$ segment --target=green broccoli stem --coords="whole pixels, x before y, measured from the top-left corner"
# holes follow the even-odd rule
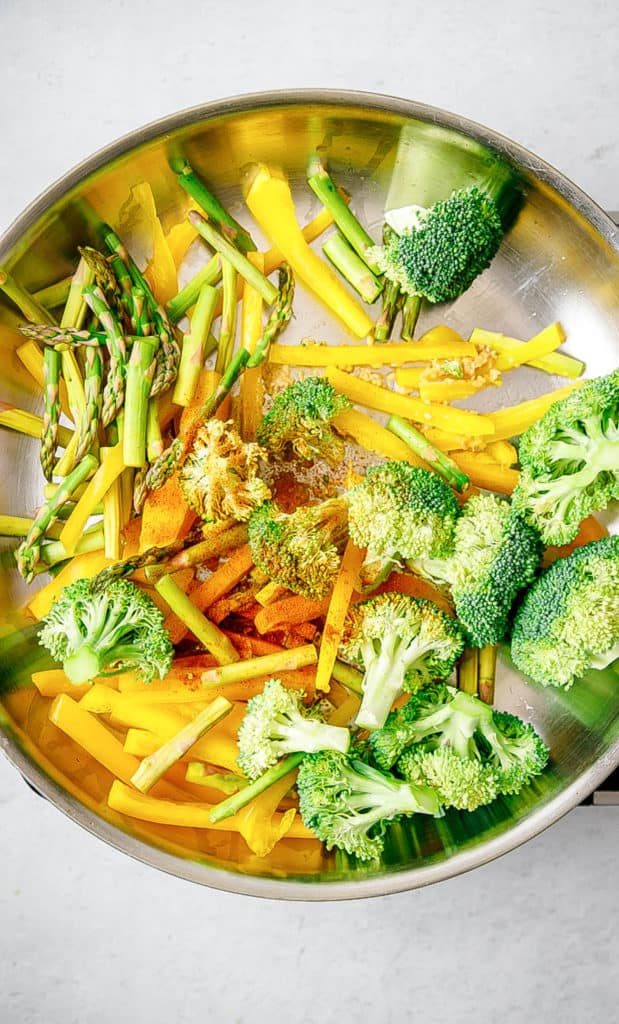
[[[158,781],[173,764],[177,763],[203,735],[230,713],[233,707],[232,703],[219,695],[192,720],[151,755],[145,757],[131,778],[131,782],[140,792],[145,793]]]
[[[401,336],[403,340],[410,341],[414,339],[414,334],[422,303],[422,297],[418,295],[407,295],[404,300],[402,311],[402,323]]]
[[[600,670],[604,669],[615,662],[619,657],[619,641],[618,641],[604,653],[596,654],[591,657],[591,667]]]
[[[216,253],[177,294],[167,303],[166,308],[170,321],[175,324],[186,314],[191,307],[195,305],[203,288],[216,285],[222,276],[222,263],[220,255]]]
[[[234,268],[262,297],[270,305],[276,301],[278,293],[274,285],[232,244],[203,217],[195,211],[190,211],[189,216],[190,221],[209,245],[227,259]]]
[[[198,203],[210,220],[214,222],[240,252],[245,253],[256,250],[256,246],[248,232],[234,219],[209,190],[182,155],[177,152],[170,155],[169,162],[171,169],[176,173],[178,182],[185,192]]]
[[[404,442],[422,459],[446,480],[446,482],[460,492],[464,492],[470,484],[468,476],[462,472],[454,461],[447,455],[434,446],[423,434],[405,420],[396,415],[392,415],[387,422],[387,428]]]
[[[175,386],[173,399],[175,403],[184,406],[188,405],[195,392],[205,357],[209,333],[217,301],[217,289],[206,283],[200,290],[191,321],[190,332],[184,335],[178,374]]]
[[[338,232],[330,236],[322,246],[322,250],[330,261],[345,279],[357,292],[366,303],[371,304],[377,299],[383,288],[383,284],[368,268],[343,235]]]
[[[276,765],[268,770],[256,780],[214,807],[209,816],[211,822],[215,823],[234,815],[256,797],[297,768],[306,755],[305,753],[294,753],[289,755]]]
[[[141,468],[146,463],[146,438],[149,397],[155,366],[155,356],[159,341],[152,338],[134,337],[126,371],[125,416],[123,438],[123,458],[126,466]]]
[[[103,662],[98,653],[92,647],[87,644],[83,644],[74,654],[66,657],[63,662],[63,670],[71,682],[75,685],[79,685],[90,681],[100,674]]]
[[[404,671],[402,667],[394,663],[393,659],[382,652],[366,669],[363,685],[363,699],[355,723],[358,727],[372,730],[382,728],[395,700],[402,693],[404,677]]]
[[[367,250],[374,246],[374,241],[364,229],[338,190],[318,155],[314,153],[308,162],[307,172],[308,176],[308,183],[325,208],[330,212],[339,230],[366,266],[371,270],[373,266],[367,257]]]
[[[237,272],[227,258],[222,257],[222,309],[220,322],[219,339],[215,369],[217,373],[222,374],[229,363],[234,349],[237,323]]]

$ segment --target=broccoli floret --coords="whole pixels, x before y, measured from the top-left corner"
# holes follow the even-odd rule
[[[574,539],[582,520],[595,511],[603,509],[614,499],[619,499],[619,369],[612,374],[589,381],[562,400],[553,404],[543,417],[524,432],[520,440],[519,453],[522,467],[518,484],[512,495],[513,507],[538,529],[546,544],[562,545]]]
[[[452,544],[455,523],[459,514],[458,503],[452,490],[437,474],[402,461],[388,461],[368,470],[362,482],[352,487],[348,492],[350,536],[356,545],[368,549],[360,578],[365,589],[372,589],[385,579],[404,559],[441,557],[449,553]]]
[[[464,648],[463,634],[457,622],[430,601],[395,593],[384,593],[352,607],[347,616],[340,651],[344,659],[354,662],[364,670],[362,704],[356,720],[358,726],[369,729],[380,729],[384,724],[393,703],[403,692],[412,692],[438,679],[447,678]]]
[[[237,761],[244,774],[251,779],[257,778],[284,756],[291,753],[301,752],[312,753],[322,750],[336,750],[346,754],[350,744],[350,734],[348,729],[325,723],[318,709],[308,711],[302,707],[302,694],[285,688],[279,679],[272,679],[266,682],[262,693],[248,700],[246,712],[238,732],[239,755]]]
[[[267,485],[258,475],[260,461],[267,455],[258,444],[243,442],[231,421],[223,422],[215,417],[206,421],[198,432],[192,449],[179,471],[179,480],[187,505],[207,521],[218,521],[230,518],[246,522],[254,509],[270,497],[271,493]]]
[[[498,795],[497,773],[492,765],[468,758],[462,758],[449,747],[428,747],[424,743],[407,748],[397,761],[397,771],[408,781],[418,785],[428,785],[437,791],[438,798],[444,807],[454,807],[461,810],[472,811],[478,807],[492,802]]]
[[[251,514],[248,526],[248,536],[254,562],[269,578],[297,593],[312,599],[319,599],[327,595],[337,573],[347,536],[347,505],[344,500],[332,499],[313,506],[304,506],[287,515],[271,502],[266,502]]]
[[[619,536],[611,536],[577,548],[568,556],[558,560],[545,571],[527,592],[515,616],[511,648],[513,660],[522,672],[539,684],[568,688],[590,668],[602,668],[619,658]]]
[[[408,567],[435,583],[449,586],[458,619],[464,627],[468,644],[478,647],[497,644],[507,633],[510,610],[519,592],[531,582],[535,575],[542,552],[542,544],[538,532],[513,511],[508,501],[492,495],[475,495],[466,502],[455,528],[453,553],[445,560],[411,560]]]
[[[115,579],[100,591],[95,589],[91,580],[82,579],[64,588],[45,618],[39,636],[40,643],[48,649],[54,659],[63,663],[63,669],[73,684],[86,683],[98,675],[109,675],[128,670],[137,671],[147,683],[157,676],[163,678],[169,670],[174,655],[168,632],[163,627],[163,615],[151,599],[135,585],[125,579]]]
[[[257,429],[257,440],[275,457],[284,458],[292,454],[308,463],[320,458],[332,466],[338,465],[344,458],[344,443],[331,429],[331,420],[351,404],[349,398],[338,393],[326,378],[313,376],[291,384],[276,396],[270,409],[263,418]]]
[[[445,683],[440,682],[429,685],[414,693],[403,707],[390,712],[383,726],[379,729],[372,731],[369,736],[371,758],[379,768],[385,771],[391,770],[404,750],[411,744],[411,728],[416,729],[416,723],[421,715],[442,705],[447,701],[450,692]]]
[[[405,816],[420,813],[439,816],[441,811],[436,791],[426,786],[417,786],[384,774],[358,760],[349,760],[343,753],[321,752],[304,757],[299,769],[297,781],[301,815],[304,822],[326,845],[328,850],[338,847],[361,860],[374,860],[380,857],[383,848],[386,825]]]
[[[391,742],[391,753],[399,746],[402,752],[408,747],[423,743],[425,751],[448,747],[460,758],[476,761],[493,769],[496,775],[497,792],[501,794],[516,793],[534,777],[542,772],[548,760],[548,749],[532,727],[511,714],[495,711],[476,697],[447,686],[444,699],[439,689],[433,694],[435,702],[413,701],[398,713],[400,719],[387,725],[393,736],[398,728],[397,742]],[[388,750],[387,744],[380,745],[380,738],[371,738],[373,755],[376,760]]]
[[[457,298],[467,290],[479,274],[489,266],[499,248],[503,235],[503,228],[497,205],[489,194],[474,186],[453,192],[449,198],[435,203],[427,209],[419,208],[415,225],[392,237],[387,246],[374,246],[367,253],[374,266],[400,287],[405,294],[422,296],[433,303],[449,301]]]

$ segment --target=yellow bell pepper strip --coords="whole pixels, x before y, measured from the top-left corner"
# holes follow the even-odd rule
[[[282,671],[295,670],[316,664],[318,659],[316,648],[311,643],[300,647],[291,648],[280,653],[270,654],[206,670],[201,676],[202,686],[208,692],[209,687],[252,679],[261,676],[273,676]]]
[[[284,597],[285,595],[290,593],[286,587],[274,581],[271,581],[266,584],[254,595],[257,603],[264,607]]]
[[[422,367],[407,367],[405,368],[399,368],[395,370],[395,378],[397,385],[405,390],[409,390],[418,391],[421,383],[422,374],[424,373],[426,368]]]
[[[510,495],[518,483],[519,477],[519,471],[500,464],[489,458],[480,459],[479,453],[466,451],[452,451],[450,455],[454,462],[469,478],[471,485],[506,495]]]
[[[354,722],[361,706],[361,700],[356,694],[350,694],[328,717],[329,724],[336,726],[345,727]]]
[[[32,681],[41,696],[48,698],[53,698],[63,693],[67,693],[75,699],[78,699],[86,694],[89,690],[92,684],[74,685],[68,678],[62,669],[51,669],[32,673]]]
[[[238,815],[229,818],[223,823],[212,822],[210,815],[215,805],[202,804],[197,802],[180,802],[158,799],[140,793],[116,779],[111,788],[108,798],[108,805],[113,809],[134,818],[155,823],[192,828],[198,828],[237,832],[241,832],[242,821],[238,821]],[[290,838],[313,838],[313,834],[299,821],[293,820],[285,833]],[[274,824],[283,824],[283,819],[287,814],[290,822],[290,810],[283,814],[273,814]]]
[[[477,354],[477,348],[471,343],[461,340],[452,341],[439,339],[426,342],[420,340],[413,346],[407,343],[377,343],[362,345],[339,344],[335,345],[321,344],[312,344],[290,345],[278,343],[272,344],[269,353],[269,362],[278,365],[318,367],[367,366],[398,365],[405,363],[432,361],[436,359],[469,357],[474,358]]]
[[[333,224],[333,216],[326,208],[322,208],[317,215],[313,218],[301,229],[304,239],[309,243],[313,241],[317,238],[329,227]],[[262,253],[264,264],[263,272],[268,276],[275,270],[279,268],[284,261],[284,257],[278,248],[274,247]]]
[[[432,402],[447,403],[471,397],[488,385],[476,385],[469,381],[463,380],[443,380],[420,380],[418,386],[419,397],[424,401]],[[500,383],[495,381],[493,387]],[[400,371],[400,377],[402,372],[407,371]]]
[[[60,539],[69,555],[74,553],[78,542],[95,507],[102,501],[110,486],[120,475],[125,467],[122,442],[107,452],[106,458],[96,470],[88,484],[86,490],[73,510],[62,531]]]
[[[42,417],[18,408],[8,403],[0,402],[0,426],[26,435],[31,437],[40,438],[43,426]],[[73,437],[73,431],[59,425],[57,439],[60,446],[66,448]]]
[[[98,718],[83,708],[67,694],[60,694],[51,705],[49,717],[54,724],[88,752],[91,756],[118,778],[128,783],[139,767],[138,759],[125,752],[121,743]]]
[[[280,814],[276,813],[280,803],[294,783],[294,773],[282,778],[240,810],[235,816],[239,823],[239,831],[252,853],[259,857],[266,857],[281,839],[289,834],[297,817],[296,808],[289,808]]]
[[[165,575],[155,583],[155,588],[165,601],[173,612],[179,616],[193,634],[216,659],[220,665],[228,664],[239,660],[239,655],[227,637],[218,627],[199,611],[188,596],[176,582],[171,575]]]
[[[585,365],[582,361],[561,352],[552,351],[547,354],[531,360],[530,365],[549,373],[574,379],[580,377],[584,371]],[[516,354],[526,343],[518,339],[507,336],[497,332],[488,331],[480,328],[475,328],[471,334],[470,341],[477,345],[485,346],[501,354]]]
[[[383,386],[368,382],[334,367],[329,367],[326,372],[327,378],[336,389],[345,394],[354,402],[379,411],[397,415],[423,425],[433,425],[452,432],[478,436],[493,435],[495,429],[492,421],[488,416],[443,405],[424,402],[416,398],[399,394]]]
[[[490,440],[500,440],[518,436],[535,422],[555,403],[566,397],[576,388],[581,386],[585,381],[579,381],[567,386],[520,403],[514,406],[504,408],[496,412],[486,414],[494,426],[494,434]]]
[[[334,585],[324,625],[316,674],[315,686],[317,691],[329,692],[331,685],[330,681],[340,642],[346,616],[364,557],[364,550],[356,547],[350,539],[346,546]]]
[[[488,443],[486,450],[488,455],[505,467],[512,467],[518,465],[518,453],[514,445],[505,440],[499,440]]]
[[[143,759],[138,769],[131,778],[131,783],[143,793],[148,792],[152,787],[194,744],[200,738],[232,710],[233,705],[223,697],[217,697],[190,722],[152,754]]]
[[[565,341],[566,336],[560,323],[555,322],[542,330],[527,342],[522,343],[519,347],[500,354],[495,365],[496,370],[506,371],[525,364],[530,364],[536,360],[549,354],[558,348]]]
[[[355,300],[330,268],[309,246],[298,223],[290,186],[283,176],[271,171],[265,164],[258,164],[246,194],[246,204],[260,227],[290,265],[296,278],[332,310],[335,314],[356,337],[363,338],[370,334],[374,325],[360,303]]]

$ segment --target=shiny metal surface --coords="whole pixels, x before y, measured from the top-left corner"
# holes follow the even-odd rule
[[[181,138],[190,160],[201,170],[235,215],[242,217],[239,184],[245,164],[260,159],[281,164],[296,184],[300,215],[311,216],[316,204],[303,186],[306,155],[313,148],[322,147],[376,238],[402,127],[414,122],[429,147],[468,146],[472,139],[502,156],[521,175],[525,202],[493,265],[452,308],[436,308],[423,320],[422,329],[444,320],[466,333],[476,324],[526,338],[549,321],[559,318],[568,334],[567,350],[586,359],[589,376],[607,371],[619,363],[619,246],[615,225],[588,197],[532,154],[488,130],[438,110],[387,96],[318,92],[248,95],[186,111],[141,129],[86,161],[34,202],[0,240],[0,261],[32,290],[57,280],[72,269],[76,245],[88,237],[79,197],[120,182],[128,188],[146,178],[152,185],[160,213],[171,222],[178,213],[178,192],[165,158],[169,142]],[[552,748],[552,768],[521,797],[504,799],[473,814],[449,814],[440,821],[407,822],[392,829],[383,862],[373,869],[353,865],[344,857],[328,857],[316,865],[297,858],[294,870],[274,856],[265,862],[233,850],[239,864],[213,846],[208,856],[200,855],[177,833],[130,828],[105,813],[102,803],[82,798],[74,779],[43,760],[0,708],[0,745],[33,785],[78,823],[125,852],[166,871],[213,887],[267,897],[293,899],[339,899],[385,894],[432,883],[487,862],[537,834],[589,794],[619,762],[619,690],[615,671],[596,672],[566,694],[530,687],[517,675],[504,651],[498,677],[497,704],[533,722]],[[32,515],[40,489],[36,442],[2,432],[0,468],[5,485],[2,512]],[[12,351],[19,339],[12,327],[18,320],[15,310],[0,298],[0,343],[3,349],[0,400],[39,410],[39,401]],[[315,302],[304,298],[288,335],[289,340],[309,335],[337,341],[339,329]],[[504,406],[548,389],[550,381],[539,372],[522,370],[507,376],[498,399]],[[28,679],[38,649],[28,635],[5,652],[3,669],[17,681]],[[24,590],[5,557],[0,584],[3,617],[20,626],[18,609]],[[495,394],[478,404],[497,405]]]

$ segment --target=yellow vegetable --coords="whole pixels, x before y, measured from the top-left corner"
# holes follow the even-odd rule
[[[362,307],[351,295],[323,260],[309,246],[297,221],[295,208],[289,184],[282,175],[277,175],[264,164],[259,164],[246,195],[247,205],[260,227],[290,265],[296,278],[325,303],[353,334],[360,338],[366,337],[373,329],[373,322]]]
[[[269,362],[279,365],[328,367],[326,366],[376,366],[423,362],[438,359],[466,357],[474,357],[478,354],[475,345],[460,339],[455,341],[442,340],[439,336],[439,340],[418,341],[414,343],[376,343],[364,345],[349,345],[303,344],[299,345],[273,344],[269,351]]]
[[[120,443],[108,451],[105,459],[95,472],[88,484],[86,490],[73,510],[62,531],[60,539],[68,554],[73,554],[86,525],[96,506],[102,501],[111,485],[120,475],[125,467],[123,456],[123,445]]]

